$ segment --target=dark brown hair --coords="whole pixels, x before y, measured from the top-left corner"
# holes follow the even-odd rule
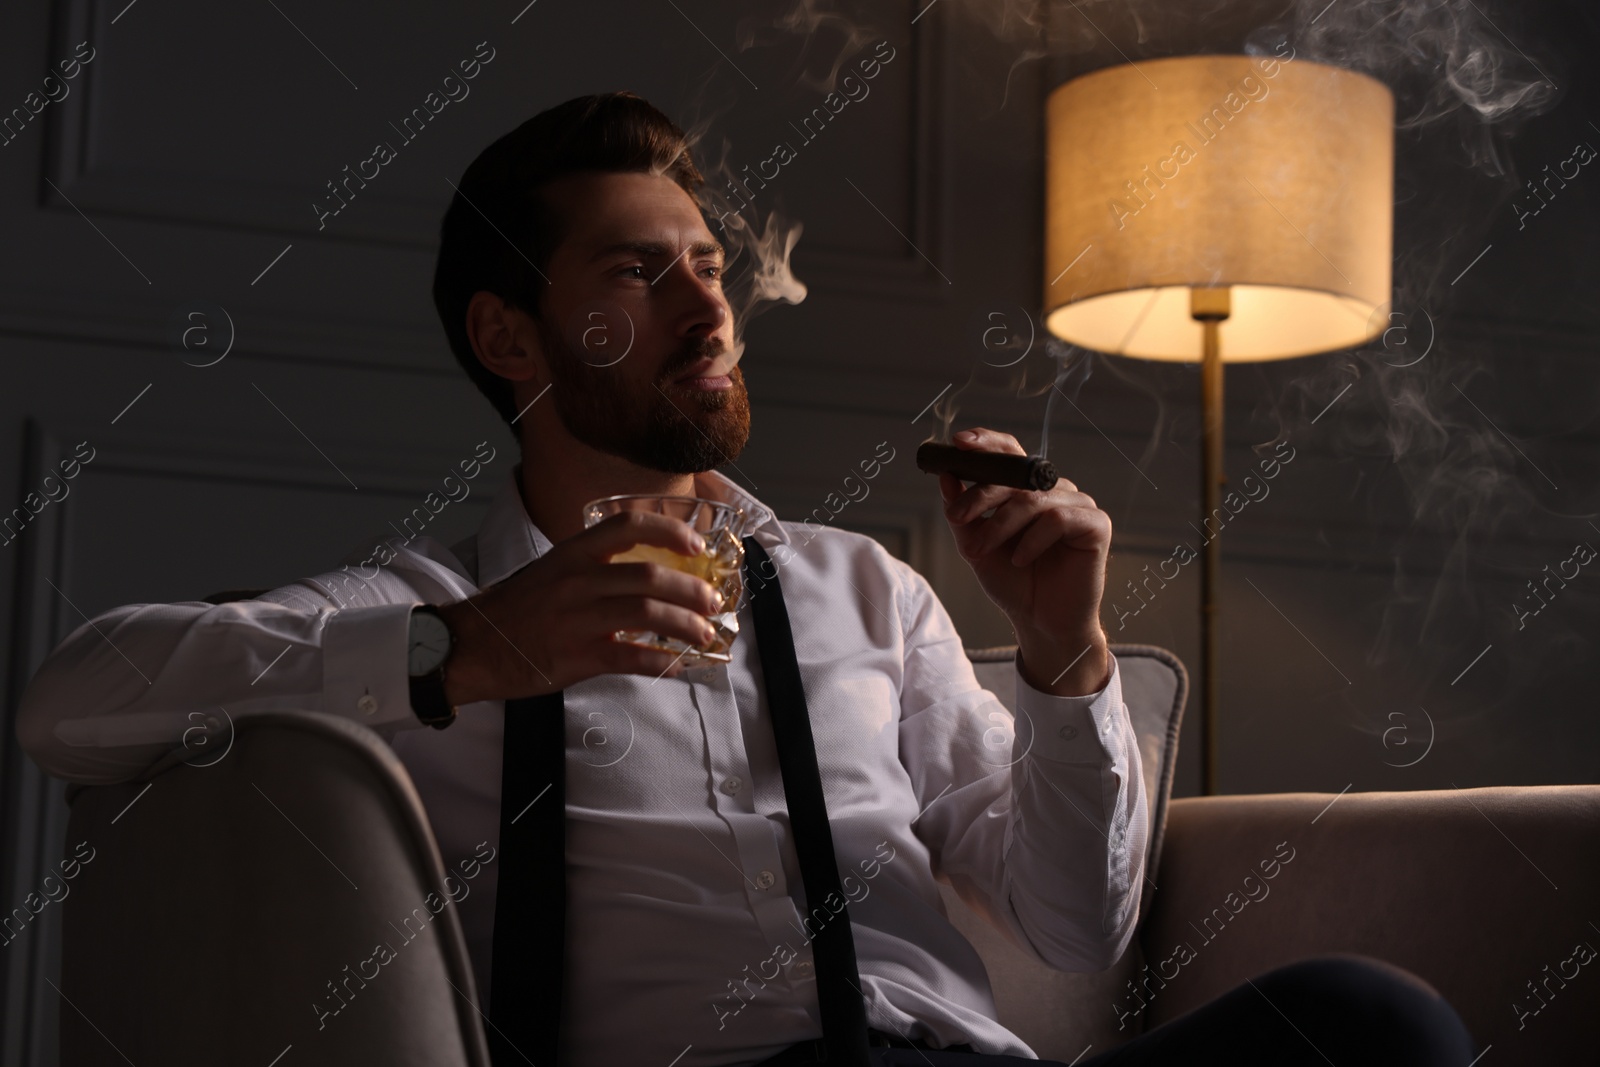
[[[537,319],[541,313],[546,267],[567,233],[565,221],[539,194],[543,184],[579,171],[664,173],[692,196],[705,181],[693,161],[683,132],[666,115],[633,92],[621,91],[574,98],[534,116],[484,149],[465,171],[444,217],[431,294],[456,360],[509,426],[517,415],[511,381],[491,372],[475,355],[466,330],[466,309],[475,292],[488,290]]]

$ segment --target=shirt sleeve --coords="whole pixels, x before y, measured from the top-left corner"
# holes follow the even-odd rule
[[[410,707],[407,650],[410,609],[422,601],[405,579],[386,567],[359,579],[348,567],[274,589],[254,599],[214,605],[202,601],[127,605],[104,612],[76,628],[46,658],[22,695],[16,732],[23,749],[47,772],[70,781],[96,785],[127,781],[180,747],[192,749],[197,763],[224,747],[238,718],[269,710],[320,710],[362,722],[388,739],[398,730],[422,726]]]
[[[1144,867],[1148,817],[1138,743],[1121,696],[1120,670],[1113,657],[1111,677],[1100,693],[1062,698],[1033,689],[1013,666],[1017,714],[979,685],[954,626],[924,578],[907,567],[899,583],[906,652],[901,697],[901,754],[922,809],[912,829],[931,851],[934,873],[1020,949],[1054,969],[1081,972],[1106,970],[1123,954],[1134,934]]]

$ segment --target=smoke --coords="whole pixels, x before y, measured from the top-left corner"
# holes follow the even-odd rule
[[[1096,354],[1040,333],[1036,321],[1022,308],[1012,308],[1009,313],[992,310],[975,315],[967,332],[975,338],[981,354],[972,367],[965,382],[940,396],[932,406],[937,428],[929,440],[949,443],[962,398],[970,394],[1002,395],[1021,402],[1045,396],[1045,418],[1038,445],[1031,453],[1048,457],[1050,418],[1058,397],[1074,403],[1092,368]]]
[[[1281,26],[1262,31],[1269,37],[1285,34],[1318,61],[1362,71],[1386,82],[1397,97],[1396,129],[1403,133],[1445,125],[1469,162],[1497,176],[1507,173],[1501,150],[1508,121],[1525,119],[1544,110],[1557,100],[1556,86],[1542,67],[1504,35],[1473,0],[1397,3],[1374,0],[1340,0],[1319,19],[1309,13],[1315,4],[1311,0],[1296,7]]]
[[[1398,3],[1339,0],[1330,7],[1308,0],[1247,36],[1245,50],[1262,52],[1287,39],[1306,58],[1367,73],[1388,85],[1396,97],[1396,205],[1393,307],[1387,327],[1373,343],[1339,357],[1288,362],[1268,375],[1282,383],[1274,416],[1281,435],[1308,436],[1337,457],[1388,461],[1387,484],[1369,487],[1367,519],[1382,527],[1402,508],[1413,519],[1393,546],[1393,586],[1367,657],[1371,666],[1402,658],[1413,675],[1431,666],[1434,676],[1416,682],[1448,681],[1461,665],[1452,656],[1498,627],[1505,605],[1485,603],[1482,580],[1497,570],[1514,571],[1526,564],[1512,552],[1490,548],[1507,533],[1522,533],[1553,513],[1545,502],[1546,483],[1527,456],[1538,448],[1509,432],[1497,410],[1493,351],[1455,326],[1462,291],[1456,284],[1487,250],[1487,232],[1518,186],[1506,142],[1526,120],[1551,109],[1561,96],[1550,64],[1504,34],[1490,5],[1468,0]],[[1310,431],[1309,422],[1347,385],[1339,409]]]
[[[777,205],[764,212],[735,200],[725,191],[735,188],[736,176],[730,160],[734,145],[728,137],[721,136],[714,161],[704,148],[720,118],[733,108],[735,100],[728,98],[716,107],[708,103],[711,81],[709,72],[700,83],[685,111],[695,117],[683,123],[687,144],[706,183],[696,195],[700,208],[715,221],[716,235],[726,249],[722,282],[734,321],[733,353],[736,361],[743,359],[744,335],[751,321],[779,300],[795,306],[805,300],[809,289],[792,272],[791,257],[804,229],[803,222],[787,217]]]
[[[1091,365],[1089,351],[1051,339],[1047,339],[1047,349],[1059,368],[1047,397],[1038,453],[1042,457],[1049,458],[1049,437],[1053,414],[1058,398],[1066,397],[1072,401],[1069,391],[1076,394],[1088,378]]]
[[[755,160],[736,166],[734,139],[719,131],[742,102],[740,94],[745,83],[758,92],[760,87],[741,71],[742,80],[718,89],[714,81],[719,68],[712,67],[701,77],[681,111],[691,118],[680,122],[706,184],[697,195],[701,208],[711,219],[727,251],[723,279],[735,321],[734,353],[742,359],[744,332],[752,320],[777,301],[798,305],[807,296],[807,287],[794,274],[790,261],[804,225],[785,211],[781,186],[771,193]],[[842,73],[848,63],[869,63],[875,71],[880,63],[861,57],[871,43],[883,41],[885,34],[870,23],[829,8],[822,0],[796,0],[788,10],[775,16],[745,15],[736,26],[735,37],[740,55],[759,49],[764,65],[760,77],[777,95],[798,88],[837,99]],[[792,124],[773,129],[788,150],[760,161],[785,166],[796,154],[792,139],[804,150],[809,135]],[[770,64],[775,54],[786,48],[794,53],[786,73],[775,78]],[[865,100],[860,71],[854,84],[846,74],[842,78],[847,101]],[[770,141],[741,145],[745,150],[765,150]],[[815,114],[839,114],[836,107]]]
[[[737,27],[736,38],[741,52],[757,47],[782,46],[797,38],[800,44],[799,52],[782,82],[801,85],[823,94],[835,90],[842,67],[867,45],[885,36],[882,31],[847,15],[827,8],[820,0],[796,0],[792,9],[771,21],[752,14],[743,17]],[[808,61],[814,55],[821,55],[826,74],[813,73],[817,65]]]
[[[1499,0],[1220,0],[1176,5],[1164,0],[935,0],[914,5],[918,18],[940,18],[948,35],[987,35],[1013,57],[1004,83],[967,86],[1006,106],[1014,73],[1030,62],[1049,62],[1057,81],[1105,67],[1170,55],[1216,52],[1272,54],[1286,41],[1298,57],[1359,71],[1386,83],[1396,98],[1396,214],[1393,314],[1373,344],[1339,355],[1255,365],[1277,440],[1292,439],[1343,460],[1384,461],[1388,469],[1361,486],[1374,531],[1401,514],[1412,518],[1392,548],[1394,587],[1367,657],[1374,665],[1427,644],[1457,649],[1489,620],[1479,589],[1487,548],[1497,536],[1553,515],[1534,467],[1538,450],[1496,416],[1493,354],[1481,340],[1456,326],[1464,287],[1455,284],[1485,248],[1491,223],[1520,185],[1506,144],[1523,124],[1557,104],[1566,74],[1521,28]],[[1007,296],[1008,308],[977,310],[963,339],[972,360],[967,380],[934,403],[938,438],[946,440],[962,403],[979,391],[1045,403],[1038,450],[1048,450],[1051,421],[1098,368],[1151,397],[1155,415],[1138,466],[1141,472],[1167,442],[1194,446],[1193,377],[1181,368],[1097,355],[1046,338],[1032,292]],[[762,72],[762,86],[832,91],[851,60],[885,31],[820,0],[794,0],[777,15],[744,17],[737,33],[741,54],[793,52],[783,84]],[[775,300],[798,302],[806,292],[788,266],[801,226],[783,215],[781,191],[760,212],[747,205],[733,216],[731,142],[724,136],[706,172],[708,213],[731,220],[721,236],[749,262],[737,312],[745,319]],[[712,122],[737,106],[730,97],[695,132],[703,148]],[[1513,571],[1527,561],[1496,557],[1488,566]],[[1454,669],[1441,656],[1434,673]]]
[[[747,221],[742,214],[728,214],[729,221],[720,238],[728,251],[724,287],[735,320],[733,349],[736,360],[743,357],[745,331],[752,320],[778,300],[797,306],[807,297],[808,289],[794,274],[791,267],[792,253],[803,231],[803,223],[785,217],[779,209],[772,209],[765,213],[755,212],[756,222]],[[722,195],[712,191],[704,199],[714,201]]]

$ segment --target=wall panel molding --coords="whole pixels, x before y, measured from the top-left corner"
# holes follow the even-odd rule
[[[98,162],[95,137],[106,137],[105,66],[84,65],[74,92],[52,107],[45,174],[62,193],[41,182],[41,204],[49,210],[75,214],[78,209],[94,214],[245,233],[275,234],[289,240],[330,240],[388,253],[398,249],[432,253],[448,197],[424,198],[397,195],[377,183],[359,193],[362,209],[321,232],[306,204],[317,191],[256,180],[242,174],[223,180],[196,178],[174,158],[167,167],[129,170]],[[950,247],[951,204],[948,193],[950,101],[956,91],[954,41],[937,18],[909,24],[908,61],[912,69],[910,154],[891,171],[907,188],[910,216],[904,254],[888,257],[811,243],[802,252],[817,280],[811,284],[820,291],[919,302],[945,303],[949,286],[930,262],[943,262]],[[64,41],[105,40],[102,30],[120,4],[97,0],[64,0],[55,49]],[[116,62],[116,52],[109,49],[104,58]]]
[[[71,610],[55,589],[68,586],[71,495],[45,507],[7,548],[15,554],[13,625],[5,703],[0,723],[0,809],[11,814],[0,826],[0,905],[6,915],[40,888],[43,877],[56,870],[66,832],[65,784],[49,776],[23,752],[16,738],[16,715],[24,686],[58,640],[77,623],[68,618]],[[60,1000],[45,980],[58,974],[62,906],[56,905],[46,905],[13,942],[0,951],[0,999],[6,1026],[0,1027],[0,1062],[9,1067],[55,1064]],[[21,485],[36,488],[71,451],[67,437],[30,419],[25,424]]]

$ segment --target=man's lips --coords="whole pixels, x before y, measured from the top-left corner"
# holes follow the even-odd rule
[[[674,379],[674,384],[681,385],[692,389],[711,390],[731,388],[731,379],[728,373],[713,373],[717,363],[715,358],[703,358]]]

